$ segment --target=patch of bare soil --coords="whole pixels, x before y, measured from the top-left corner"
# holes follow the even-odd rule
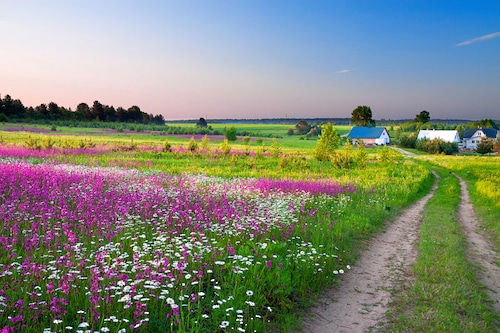
[[[391,298],[390,291],[397,288],[398,284],[403,283],[410,278],[411,265],[417,260],[417,242],[419,238],[422,215],[427,202],[432,196],[437,186],[436,182],[430,193],[409,208],[393,222],[387,226],[386,231],[373,238],[362,252],[358,261],[354,267],[343,276],[338,287],[326,292],[326,293],[309,312],[304,320],[304,333],[357,332],[376,331],[377,324],[383,321]]]
[[[468,244],[468,249],[467,254],[468,260],[472,262],[478,266],[478,270],[476,275],[482,283],[486,286],[488,295],[493,302],[494,307],[497,312],[500,312],[500,268],[495,262],[500,260],[500,254],[495,251],[495,246],[484,235],[474,211],[467,189],[467,185],[463,179],[457,175],[454,175],[459,179],[461,186],[461,203],[458,212],[458,219],[465,233]]]

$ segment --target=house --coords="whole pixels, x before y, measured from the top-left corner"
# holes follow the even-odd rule
[[[437,130],[431,129],[433,130],[420,130],[418,134],[417,139],[418,140],[426,139],[429,140],[439,139],[445,142],[459,143],[461,142],[460,137],[458,131],[454,130]]]
[[[462,140],[463,149],[470,149],[474,150],[477,149],[477,145],[481,140],[481,138],[485,137],[493,139],[496,143],[498,135],[498,130],[491,128],[478,128],[474,129],[465,129]]]
[[[369,144],[384,145],[390,143],[390,137],[388,131],[383,127],[353,127],[347,136],[347,138],[351,139],[354,143],[358,140],[362,140],[364,144]]]

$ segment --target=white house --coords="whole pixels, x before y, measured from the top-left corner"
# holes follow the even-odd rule
[[[445,142],[452,142],[459,143],[461,142],[460,137],[458,131],[454,130],[436,130],[432,129],[434,130],[420,130],[418,134],[417,140],[428,139],[426,140],[440,139]]]
[[[388,131],[383,127],[353,127],[349,133],[347,137],[353,141],[360,140],[365,144],[369,144],[384,145],[390,143],[390,137]]]
[[[483,137],[492,138],[496,143],[498,135],[498,130],[491,128],[478,128],[474,129],[469,129],[465,130],[463,136],[462,141],[463,149],[470,149],[474,150],[477,149],[477,145]]]

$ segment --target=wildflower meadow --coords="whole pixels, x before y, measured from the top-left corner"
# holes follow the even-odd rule
[[[368,232],[394,209],[402,205],[419,192],[430,173],[419,165],[402,162],[398,165],[380,164],[380,176],[353,181],[325,177],[314,180],[300,180],[259,177],[222,177],[199,173],[172,173],[152,168],[138,169],[63,163],[53,156],[16,146],[2,145],[0,157],[0,328],[2,333],[19,332],[257,332],[279,331],[291,323],[296,312],[310,305],[316,292],[333,284],[337,275],[348,274],[353,256],[350,252],[352,239]],[[75,150],[74,155],[93,156],[92,150]],[[392,185],[387,177],[401,181]]]

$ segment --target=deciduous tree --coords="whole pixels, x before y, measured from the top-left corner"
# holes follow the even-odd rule
[[[338,147],[340,142],[340,138],[335,127],[334,127],[332,123],[328,122],[322,126],[322,132],[316,145],[315,152],[314,152],[316,159],[322,161],[329,160],[330,156]]]
[[[374,121],[372,117],[373,117],[371,108],[368,106],[358,106],[357,108],[352,111],[351,123],[358,126],[375,126],[375,119]]]
[[[415,117],[414,122],[421,123],[426,123],[430,121],[430,114],[428,111],[424,110],[423,110]]]

